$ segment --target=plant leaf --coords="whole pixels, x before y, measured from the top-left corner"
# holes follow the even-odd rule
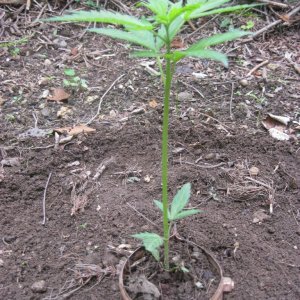
[[[179,212],[181,212],[188,202],[190,197],[191,189],[191,184],[189,183],[187,183],[183,185],[176,194],[171,204],[170,219],[171,220],[172,220],[177,216]]]
[[[163,214],[163,203],[161,201],[155,200],[154,201],[155,205],[160,209]],[[170,212],[168,209],[168,218],[170,221]]]
[[[75,76],[75,70],[73,69],[65,69],[64,72],[65,75],[70,76],[70,77]]]
[[[194,19],[192,18],[197,18],[210,15],[217,14],[226,13],[249,8],[263,5],[265,4],[245,4],[243,5],[229,6],[227,7],[209,10],[202,11],[201,9],[194,11],[190,14],[188,16],[186,19],[187,20]]]
[[[132,235],[135,238],[142,240],[144,246],[146,250],[150,252],[158,262],[159,260],[159,248],[163,243],[163,238],[157,234],[153,233],[145,232]]]
[[[143,1],[140,4],[146,7],[159,17],[164,17],[167,15],[168,7],[170,3],[168,0],[148,0],[147,2]]]
[[[112,12],[105,10],[99,11],[83,11],[73,12],[67,15],[55,17],[47,19],[43,19],[42,21],[60,21],[83,22],[97,22],[115,24],[126,26],[129,26],[137,30],[150,30],[153,28],[152,24],[145,20],[141,20],[132,16],[120,14],[121,13]]]
[[[186,217],[202,212],[201,210],[195,209],[188,209],[190,210],[185,210],[180,212],[172,219],[171,219],[172,221],[185,218]]]
[[[194,44],[189,47],[188,51],[193,50],[197,50],[204,49],[208,47],[224,43],[225,42],[234,40],[241,37],[249,34],[249,32],[238,30],[233,30],[222,34],[217,34],[207,38],[202,39],[198,42]]]
[[[131,52],[130,55],[132,57],[158,57],[162,56],[162,54],[152,51],[133,51],[135,52]]]
[[[210,59],[221,62],[225,67],[228,67],[228,60],[226,55],[216,51],[207,49],[199,50],[190,50],[188,49],[184,51],[178,51],[174,52],[174,56],[177,62],[181,58],[190,56],[191,57],[197,57],[201,58]]]
[[[171,23],[169,27],[169,31],[170,41],[172,41],[176,35],[180,30],[185,21],[183,17],[184,16],[179,16]],[[164,25],[162,25],[158,32],[158,36],[156,39],[156,49],[159,50],[165,43],[164,39],[166,39],[166,31]]]
[[[133,31],[129,32],[116,29],[104,28],[95,28],[93,29],[89,29],[88,31],[112,37],[112,38],[124,40],[128,41],[128,42],[136,44],[152,50],[156,50],[155,46],[154,37],[152,33],[148,31],[143,30],[137,31]]]

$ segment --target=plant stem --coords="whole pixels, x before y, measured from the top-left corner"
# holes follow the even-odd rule
[[[171,51],[169,33],[169,29],[166,25],[166,38],[167,36],[166,45],[166,50],[167,48],[166,57],[165,77],[164,86],[164,101],[163,120],[162,143],[162,191],[163,213],[163,218],[164,240],[164,267],[169,271],[169,232],[168,209],[168,141],[169,109],[169,105],[171,86],[172,78],[171,63],[171,59],[170,55]]]

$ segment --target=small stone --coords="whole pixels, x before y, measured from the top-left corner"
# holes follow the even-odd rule
[[[275,233],[275,229],[273,227],[269,227],[271,228],[268,228],[267,232],[270,234],[274,234]]]
[[[256,167],[254,166],[249,169],[249,174],[252,176],[257,176],[259,173],[259,169]]]
[[[50,116],[50,112],[49,108],[46,107],[41,110],[41,114],[45,117],[49,117]]]
[[[42,77],[39,81],[38,84],[41,86],[46,86],[50,81],[50,79],[46,77]]]
[[[239,82],[241,86],[245,87],[249,85],[249,84],[248,80],[244,79],[241,79]]]
[[[46,286],[46,282],[43,280],[39,280],[41,281],[37,281],[32,284],[31,289],[34,293],[42,293],[46,292],[47,288]]]
[[[186,91],[182,92],[181,91],[178,95],[178,98],[179,102],[187,101],[191,101],[193,98],[192,94]]]
[[[115,110],[111,110],[109,113],[109,114],[111,118],[115,118],[117,116],[117,112]]]
[[[4,266],[4,262],[1,258],[0,260],[0,267],[3,267]]]
[[[198,281],[198,282],[195,283],[196,287],[200,289],[203,289],[204,287],[202,283]]]
[[[47,59],[45,59],[44,64],[46,66],[50,66],[52,64],[51,60]]]

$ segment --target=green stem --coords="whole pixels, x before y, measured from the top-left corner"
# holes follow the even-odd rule
[[[168,136],[169,114],[169,105],[171,86],[172,79],[171,60],[170,55],[171,51],[169,33],[169,29],[166,25],[166,34],[167,38],[166,45],[167,50],[166,54],[166,67],[165,71],[164,92],[164,101],[163,120],[162,143],[162,191],[163,213],[163,218],[164,240],[164,265],[167,270],[169,270],[169,232],[168,209]]]

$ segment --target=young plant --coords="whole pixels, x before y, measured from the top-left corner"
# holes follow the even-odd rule
[[[211,59],[220,62],[227,68],[228,62],[226,55],[214,50],[210,49],[210,47],[245,36],[249,33],[238,30],[233,30],[227,33],[217,34],[202,39],[184,50],[176,50],[172,49],[171,44],[175,37],[181,30],[185,22],[205,16],[235,11],[250,7],[255,5],[222,6],[231,0],[196,0],[178,1],[174,3],[168,0],[146,0],[139,3],[150,10],[152,15],[140,19],[133,16],[123,14],[104,10],[97,12],[78,11],[68,15],[56,17],[46,20],[48,21],[99,22],[117,25],[118,29],[114,28],[97,28],[89,29],[89,31],[108,36],[117,39],[121,39],[141,47],[141,49],[132,53],[132,57],[149,57],[156,58],[159,65],[164,87],[164,102],[163,119],[162,142],[162,202],[155,201],[156,206],[163,212],[163,237],[154,233],[140,233],[133,236],[142,240],[146,249],[151,252],[156,259],[159,260],[159,248],[163,243],[164,249],[164,265],[165,269],[169,270],[169,250],[170,222],[172,222],[199,212],[198,210],[183,210],[189,200],[191,189],[191,183],[186,184],[176,193],[169,210],[168,195],[168,136],[169,114],[169,105],[172,79],[174,72],[176,63],[186,57],[196,57],[206,59]],[[164,67],[161,64],[161,58],[165,61]]]
[[[62,81],[65,87],[70,87],[82,89],[87,89],[88,87],[87,82],[85,79],[81,79],[80,77],[76,75],[76,73],[74,69],[65,69],[64,72],[64,74],[68,77]]]

